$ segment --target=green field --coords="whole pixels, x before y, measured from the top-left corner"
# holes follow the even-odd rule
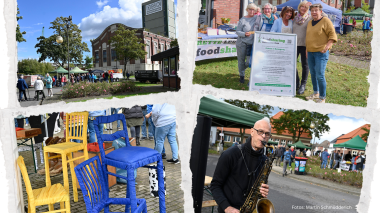
[[[369,85],[367,78],[369,74],[369,70],[355,68],[355,67],[329,62],[328,62],[325,74],[325,76],[327,83],[327,94],[326,103],[333,103],[337,104],[358,106],[365,107],[367,104]],[[236,58],[226,58],[222,59],[206,60],[196,62],[196,66],[193,77],[193,84],[209,85],[209,84],[216,88],[223,88],[239,90],[248,90],[247,84],[250,76],[250,72],[247,68],[245,76],[246,83],[243,84],[239,83],[239,76],[237,60]],[[311,79],[311,75],[309,74],[305,92],[303,95],[299,95],[295,96],[306,101],[305,97],[313,93]],[[296,64],[300,78],[302,70],[300,62]]]

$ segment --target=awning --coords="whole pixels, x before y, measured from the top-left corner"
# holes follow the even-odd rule
[[[164,58],[173,57],[171,56],[179,55],[179,47],[177,46],[175,47],[174,47],[165,51],[161,52],[151,56],[151,61],[160,61]]]
[[[373,15],[369,13],[366,12],[360,8],[358,8],[348,13],[343,13],[344,16],[361,16],[372,17]]]
[[[307,146],[300,141],[296,142],[298,143],[292,144],[288,144],[289,147],[294,146],[295,148],[299,148],[303,149],[307,148],[305,149],[311,149],[311,147]]]
[[[252,111],[235,106],[225,102],[210,95],[207,96],[203,97],[202,96],[201,100],[198,113],[201,115],[209,116],[213,118],[212,120],[213,126],[225,127],[244,128],[252,128],[256,122],[256,121],[260,120],[265,117],[270,117],[264,114]]]
[[[343,143],[335,144],[332,146],[335,148],[347,148],[352,149],[365,150],[367,145],[367,143],[358,135],[353,138]]]
[[[48,72],[51,73],[67,73],[69,72],[65,69],[61,67],[58,67],[56,70]]]
[[[86,71],[82,70],[77,67],[73,68],[75,69],[70,70],[70,73],[75,73],[73,74],[82,73],[88,73],[88,71]]]

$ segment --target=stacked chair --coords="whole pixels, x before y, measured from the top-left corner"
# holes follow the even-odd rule
[[[26,190],[28,197],[28,213],[36,213],[36,206],[47,205],[49,206],[49,212],[53,213],[54,212],[63,212],[70,213],[70,198],[69,193],[65,189],[60,183],[52,185],[49,185],[45,187],[37,189],[32,190],[31,184],[24,161],[23,156],[18,156],[17,163],[20,168],[23,178],[25,184]],[[54,203],[60,203],[60,209],[55,211],[54,210]]]
[[[78,202],[78,197],[76,177],[74,170],[74,161],[83,158],[86,160],[88,159],[87,142],[87,127],[89,112],[76,112],[74,113],[68,113],[66,116],[66,142],[47,146],[44,147],[45,172],[46,176],[46,185],[49,186],[51,185],[49,166],[49,160],[55,158],[62,157],[63,176],[64,182],[64,187],[67,192],[69,192],[69,183],[68,178],[67,163],[71,164],[70,165],[72,179],[74,198],[74,202]],[[83,150],[83,156],[73,158],[71,154],[75,152]],[[72,142],[70,140],[75,140],[82,141],[82,143]],[[49,153],[53,153],[58,154],[53,156],[49,156]]]
[[[104,195],[107,201],[106,204],[96,204],[96,200],[89,195],[88,196],[84,195],[85,199],[91,199],[91,203],[86,202],[86,205],[89,212],[99,212],[104,207],[105,207],[115,200],[111,198],[108,199],[109,190],[108,185],[108,175],[112,175],[127,180],[127,189],[126,198],[123,203],[126,204],[125,208],[125,212],[129,212],[129,207],[132,212],[140,212],[144,211],[145,200],[136,198],[135,180],[134,175],[134,170],[140,167],[151,168],[157,169],[159,202],[161,213],[166,213],[165,200],[165,194],[163,172],[163,164],[161,154],[155,150],[145,147],[137,147],[129,145],[128,132],[125,119],[124,114],[115,114],[108,116],[99,116],[94,120],[94,124],[99,146],[102,162],[102,169],[105,174],[103,175],[104,179],[103,190]],[[123,130],[110,134],[100,134],[98,126],[101,124],[111,123],[118,120],[122,121]],[[103,146],[103,141],[113,141],[119,138],[124,138],[126,141],[126,147],[120,148],[111,152],[106,155]],[[91,175],[87,175],[86,178],[81,178],[80,183],[81,188],[84,193],[88,190],[93,180]],[[127,170],[127,177],[112,173],[107,171],[107,165],[113,166],[117,168]],[[90,174],[80,170],[87,165],[96,161],[91,159],[77,166],[77,174],[82,173],[81,176],[84,177],[84,174]],[[155,163],[157,162],[157,166],[150,166],[147,164]],[[89,209],[97,209],[93,211],[89,211]],[[87,169],[92,166],[86,166]],[[98,174],[102,174],[100,170]]]

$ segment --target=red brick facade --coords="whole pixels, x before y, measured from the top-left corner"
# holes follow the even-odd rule
[[[94,68],[101,68],[106,69],[106,67],[110,68],[111,66],[112,58],[111,47],[108,43],[109,39],[114,35],[118,25],[122,25],[127,29],[132,29],[136,30],[136,36],[142,40],[147,45],[145,49],[148,53],[148,47],[150,52],[150,56],[170,48],[171,39],[166,37],[145,31],[143,28],[131,28],[122,24],[116,23],[118,24],[113,24],[107,27],[96,39],[92,40],[92,54],[94,61]],[[146,55],[145,58],[140,60],[141,64],[150,62],[150,57],[148,58]],[[103,62],[103,51],[106,51],[106,60],[107,61]],[[121,61],[117,61],[119,65],[124,65],[124,61],[122,59]],[[136,64],[136,60],[130,60],[130,64]],[[95,56],[98,55],[98,57]]]
[[[215,0],[214,3],[213,15],[212,19],[215,26],[212,26],[216,28],[216,24],[220,24],[222,23],[221,18],[231,18],[230,23],[236,23],[239,21],[240,9],[240,1],[238,0]]]

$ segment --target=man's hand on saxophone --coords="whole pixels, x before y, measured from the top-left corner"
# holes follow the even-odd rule
[[[237,213],[241,212],[237,209],[230,206],[225,209],[225,213]]]
[[[260,191],[260,192],[264,198],[267,198],[267,196],[269,192],[269,185],[263,183],[261,186]]]

